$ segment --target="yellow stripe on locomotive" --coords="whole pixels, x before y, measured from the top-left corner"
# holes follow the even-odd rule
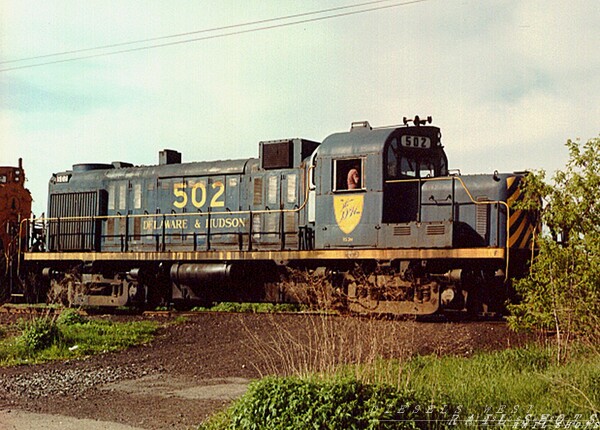
[[[507,202],[511,210],[509,221],[509,238],[508,243],[510,248],[525,249],[530,249],[537,222],[535,214],[530,211],[521,209],[515,209],[515,204],[523,200],[524,196],[520,187],[522,176],[512,176],[507,179]]]

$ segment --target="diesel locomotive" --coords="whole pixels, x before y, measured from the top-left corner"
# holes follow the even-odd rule
[[[423,315],[452,310],[476,312],[499,310],[506,298],[510,279],[524,272],[535,228],[535,218],[531,213],[514,209],[512,203],[520,198],[523,173],[501,173],[466,175],[450,171],[439,128],[418,116],[397,126],[374,128],[367,122],[353,123],[349,131],[332,134],[321,143],[299,138],[259,142],[257,158],[208,162],[182,162],[181,154],[173,150],[160,151],[158,165],[136,166],[125,162],[77,164],[50,177],[47,216],[22,226],[23,230],[44,232],[44,247],[23,252],[23,268],[49,289],[67,286],[73,304],[98,306],[155,306],[164,302],[181,306],[224,300],[283,301],[298,299],[303,277],[289,274],[304,274],[306,286],[317,280],[335,293],[344,307],[359,312]]]
[[[25,173],[23,167],[22,159],[18,160],[18,166],[0,166],[0,298],[5,296],[14,289],[13,283],[16,279],[17,261],[20,251],[24,251],[27,243],[25,231],[20,231],[21,221],[29,219],[31,215],[32,196],[25,186]]]

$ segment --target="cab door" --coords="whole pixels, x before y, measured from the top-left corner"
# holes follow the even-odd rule
[[[283,249],[298,249],[299,241],[298,227],[300,222],[300,213],[299,208],[303,203],[302,201],[304,197],[300,195],[302,179],[300,174],[300,170],[289,171],[281,175],[281,189],[280,198],[283,211],[280,217],[282,235],[281,240]]]
[[[397,138],[393,138],[387,145],[384,158],[384,190],[382,220],[383,223],[407,223],[413,221],[417,221],[418,215],[418,198],[420,186],[417,176],[418,172],[416,159],[405,156],[402,146],[399,143]]]

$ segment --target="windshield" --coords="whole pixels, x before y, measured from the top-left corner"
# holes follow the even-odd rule
[[[408,149],[400,146],[397,139],[393,138],[388,144],[386,154],[386,179],[393,179],[424,178],[447,175],[447,170],[446,159],[444,154],[441,150],[421,149]]]

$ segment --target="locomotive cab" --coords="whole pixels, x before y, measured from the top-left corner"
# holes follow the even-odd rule
[[[447,157],[442,146],[440,129],[429,125],[417,117],[410,126],[406,120],[404,127],[372,129],[368,122],[354,123],[350,131],[329,136],[321,145],[316,162],[316,176],[322,179],[317,186],[316,206],[317,210],[316,245],[323,248],[376,247],[406,248],[411,247],[450,247],[452,243],[452,227],[449,214],[443,221],[448,225],[440,229],[437,219],[433,231],[429,224],[422,224],[422,190],[424,182],[448,176]],[[436,233],[426,239],[427,231]]]
[[[441,144],[441,134],[439,128],[428,126],[421,127],[417,119],[417,126],[406,129],[398,129],[388,138],[383,151],[384,198],[383,202],[382,223],[405,223],[414,221],[421,222],[420,206],[422,179],[428,179],[436,177],[447,176],[448,172],[446,155]]]

